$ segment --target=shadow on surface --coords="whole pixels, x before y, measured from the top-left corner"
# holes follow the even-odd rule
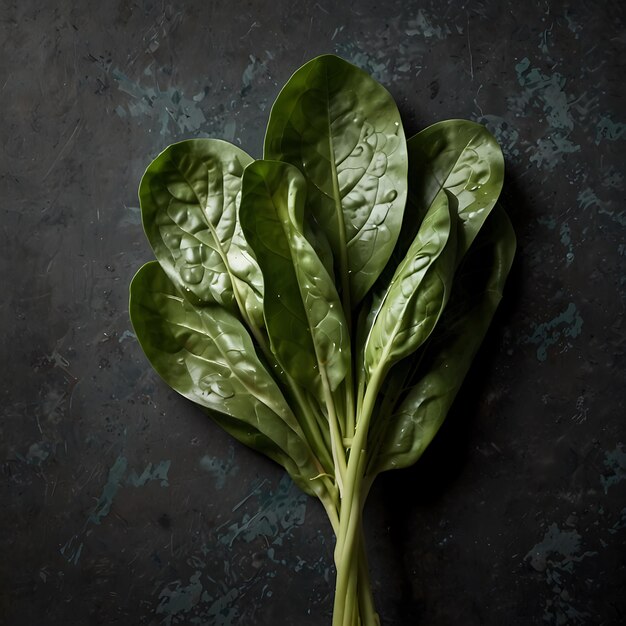
[[[428,598],[428,581],[422,586],[423,592],[417,598],[411,581],[415,578],[415,564],[407,560],[416,541],[415,519],[425,532],[430,532],[427,527],[439,524],[434,518],[446,495],[465,470],[469,459],[472,442],[476,443],[488,439],[488,434],[479,434],[476,425],[478,414],[485,409],[482,404],[490,389],[498,382],[494,380],[500,358],[499,353],[503,348],[506,331],[522,301],[522,283],[524,272],[524,253],[521,243],[531,221],[535,219],[517,181],[507,175],[501,199],[512,222],[518,239],[516,257],[509,275],[503,298],[481,347],[446,419],[432,442],[415,466],[398,471],[388,471],[379,476],[370,497],[370,505],[382,518],[388,529],[386,541],[392,551],[386,564],[399,573],[395,578],[399,587],[399,601],[395,607],[387,606],[395,615],[410,616],[409,621],[391,621],[395,624],[416,624],[425,618],[425,614],[432,618],[434,608]],[[428,573],[423,571],[417,575],[424,578]]]

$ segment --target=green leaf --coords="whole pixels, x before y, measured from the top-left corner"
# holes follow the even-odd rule
[[[181,142],[170,146],[151,163],[141,181],[139,193],[144,228],[156,256],[169,277],[193,304],[218,303],[258,327],[262,326],[262,280],[259,268],[250,253],[237,219],[243,169],[252,159],[245,152],[226,142],[213,139],[196,139]]]
[[[129,308],[132,323],[140,344],[153,367],[174,390],[213,413],[218,412],[217,421],[246,444],[256,441],[255,447],[285,465],[293,476],[295,466],[301,479],[310,479],[319,474],[319,465],[309,447],[299,426],[279,388],[256,355],[252,341],[246,329],[233,314],[215,305],[196,307],[183,298],[157,262],[149,262],[139,270],[131,283]]]
[[[455,222],[456,212],[450,208],[448,196],[445,192],[437,196],[421,225],[418,232],[403,261],[399,264],[375,313],[375,317],[365,343],[364,358],[366,375],[370,378],[376,368],[383,367],[385,372],[395,363],[413,353],[428,337],[434,328],[448,300],[453,279],[456,254]],[[449,197],[453,204],[455,197]]]
[[[300,169],[307,181],[308,200],[307,209],[311,211],[317,227],[325,233],[333,251],[336,270],[344,304],[348,295],[354,308],[374,283],[391,255],[400,230],[406,197],[407,155],[404,133],[397,107],[390,94],[366,73],[336,56],[323,55],[307,63],[292,76],[280,93],[272,109],[265,139],[264,158],[288,162]]]
[[[407,205],[406,233],[401,239],[412,240],[411,224],[419,224],[443,189],[457,198],[460,222],[457,240],[457,264],[461,261],[496,202],[502,189],[504,174],[504,159],[498,143],[483,125],[464,120],[446,120],[430,126],[408,140],[409,176],[409,191]]]
[[[264,306],[265,323],[269,335],[271,348],[277,359],[286,372],[305,388],[315,392],[320,390],[320,376],[327,376],[331,390],[335,390],[345,377],[350,360],[350,345],[345,319],[338,295],[331,278],[303,232],[303,216],[306,188],[303,176],[296,168],[285,163],[258,160],[249,165],[244,172],[240,216],[244,233],[257,258],[265,283]]]
[[[371,476],[389,469],[406,467],[415,463],[432,440],[445,418],[468,371],[472,361],[485,335],[502,296],[503,288],[511,266],[516,246],[514,231],[503,209],[495,208],[459,270],[450,301],[408,384],[409,388],[389,415],[380,415],[369,435],[374,451],[368,472]],[[401,392],[401,385],[385,389],[392,398],[392,403],[383,401],[384,405],[393,405],[393,392]]]

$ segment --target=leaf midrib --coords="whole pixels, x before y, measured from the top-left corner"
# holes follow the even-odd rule
[[[327,106],[327,123],[329,147],[329,160],[331,168],[331,182],[332,182],[335,210],[339,233],[339,246],[340,276],[342,291],[342,301],[346,315],[349,324],[351,308],[350,303],[350,298],[349,265],[346,238],[346,230],[338,178],[332,131],[330,111],[330,93],[328,77],[328,68],[325,66],[325,82]]]
[[[392,332],[389,333],[389,339],[382,345],[382,356],[379,362],[386,361],[389,357],[396,338],[401,331],[405,314],[409,304],[415,296],[417,288],[416,286],[410,296],[404,299],[404,303],[402,307],[402,313],[396,317],[396,322],[393,327]],[[448,235],[444,244],[440,248],[437,254],[433,256],[430,262],[424,269],[419,285],[423,283],[427,275],[432,271],[438,274],[436,265],[449,242],[450,234],[448,230]],[[392,291],[394,286],[401,282],[397,280],[387,291],[384,299],[379,310],[378,318],[389,295]],[[410,261],[406,258],[402,264],[402,269],[407,266]],[[376,322],[372,325],[372,332]],[[441,312],[441,307],[439,307],[439,315]],[[428,319],[424,318],[423,323]]]
[[[430,202],[429,206],[431,206],[437,196],[443,189],[447,189],[445,183],[449,178],[451,173],[454,171],[458,164],[462,155],[467,149],[470,144],[479,136],[480,132],[481,131],[477,131],[469,140],[465,146],[460,150],[457,157],[454,162],[453,166],[447,171],[442,183],[432,167],[430,168],[433,176],[437,181],[439,188]]]
[[[219,239],[216,231],[209,218],[207,218],[203,204],[199,196],[188,178],[175,162],[172,160],[176,169],[188,185],[196,199],[197,203],[201,210],[203,218],[208,227],[216,245],[216,249],[222,260],[231,284],[234,296],[242,315],[247,316],[243,303],[242,296],[237,288],[234,275],[229,264],[227,253],[224,249],[222,243]],[[222,178],[223,183],[223,169],[220,169]],[[207,180],[209,175],[207,168]]]

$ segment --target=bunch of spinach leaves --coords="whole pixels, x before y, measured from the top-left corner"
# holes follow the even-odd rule
[[[172,388],[207,410],[214,420],[237,439],[281,464],[303,491],[320,498],[336,535],[335,563],[337,571],[333,626],[379,625],[371,593],[361,523],[364,503],[374,478],[383,471],[416,463],[444,420],[497,307],[515,250],[515,236],[506,214],[496,205],[505,169],[500,148],[485,127],[465,120],[447,120],[430,126],[407,141],[397,107],[390,94],[367,74],[336,56],[315,57],[296,72],[281,91],[270,113],[262,160],[254,160],[235,145],[214,139],[190,139],[170,146],[149,165],[139,189],[143,226],[157,259],[141,267],[130,286],[130,315],[137,337],[153,367]]]

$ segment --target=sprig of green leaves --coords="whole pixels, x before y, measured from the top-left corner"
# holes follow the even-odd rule
[[[504,167],[500,146],[484,127],[461,119],[438,122],[406,141],[398,110],[390,94],[367,74],[336,56],[325,55],[308,62],[291,77],[274,103],[267,128],[263,160],[254,160],[234,145],[215,139],[194,139],[171,145],[149,165],[139,190],[144,229],[157,258],[140,269],[131,283],[130,314],[138,339],[150,362],[168,385],[203,408],[233,436],[281,464],[304,491],[321,499],[337,537],[335,556],[337,576],[333,626],[375,626],[379,624],[370,589],[360,517],[372,480],[382,471],[414,464],[432,440],[451,406],[499,303],[515,250],[515,236],[504,210],[495,206],[502,187]]]

